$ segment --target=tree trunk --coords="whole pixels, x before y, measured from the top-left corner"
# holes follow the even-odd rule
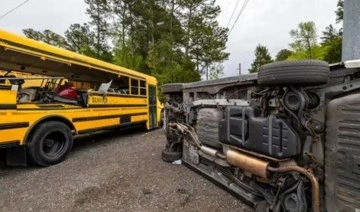
[[[98,56],[99,54],[100,38],[100,8],[98,3],[96,1],[97,9],[97,39],[96,52]]]
[[[122,15],[122,51],[125,47],[125,28],[126,26],[124,22],[126,14],[126,9],[127,9],[125,5],[125,2],[124,5]]]
[[[311,46],[310,39],[308,38],[306,38],[306,40],[308,48],[310,59],[313,59],[312,51]]]
[[[174,0],[172,0],[171,3],[171,10],[170,25],[170,33],[172,39],[173,37],[173,18],[174,14],[175,4]]]
[[[153,7],[154,5],[154,1],[152,0],[150,0],[151,8],[150,7],[151,19],[151,37],[152,45],[154,45],[155,41],[154,35],[155,31],[154,15]]]
[[[185,55],[187,59],[189,54],[190,36],[190,22],[192,18],[192,4],[190,4],[189,11],[188,19],[187,24],[186,42],[185,51]]]

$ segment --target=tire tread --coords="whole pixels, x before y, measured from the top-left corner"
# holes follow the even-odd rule
[[[330,72],[328,63],[323,61],[315,60],[301,60],[299,61],[285,61],[272,63],[264,65],[259,69],[258,76],[258,81],[259,85],[318,85],[327,83],[329,76]]]

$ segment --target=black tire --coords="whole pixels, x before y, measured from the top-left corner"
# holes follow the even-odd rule
[[[182,152],[171,152],[166,149],[165,148],[162,152],[162,160],[166,162],[173,162],[182,158]]]
[[[301,60],[299,61],[285,61],[272,63],[261,66],[258,72],[258,84],[261,85],[301,85],[305,86],[316,85],[324,84],[328,82],[330,72],[329,68],[329,64],[323,61],[315,60]]]
[[[62,162],[64,160],[71,150],[73,145],[73,137],[71,131],[68,126],[63,123],[54,121],[50,121],[42,123],[38,126],[27,144],[28,156],[31,162],[37,165],[42,166],[48,166]]]

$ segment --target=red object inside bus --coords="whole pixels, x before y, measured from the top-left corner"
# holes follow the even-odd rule
[[[69,84],[65,84],[65,85],[60,86],[58,93],[58,96],[69,99],[77,99],[78,93],[76,90],[76,89],[73,85]]]

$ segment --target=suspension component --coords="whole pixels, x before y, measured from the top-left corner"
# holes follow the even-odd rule
[[[286,166],[274,168],[275,167],[268,167],[268,171],[272,172],[276,172],[281,173],[295,171],[293,172],[298,172],[304,175],[308,178],[311,183],[312,187],[312,208],[314,212],[320,212],[320,190],[319,183],[316,177],[310,171],[298,166],[294,166],[292,165],[290,166]]]

